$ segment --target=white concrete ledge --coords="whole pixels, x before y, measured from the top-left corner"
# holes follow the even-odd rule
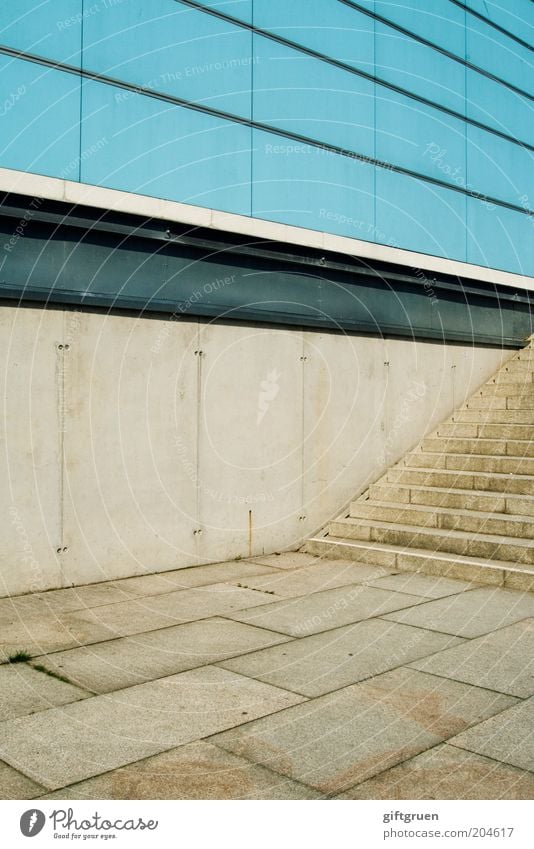
[[[152,217],[196,227],[206,227],[273,242],[282,242],[317,249],[322,249],[364,259],[393,263],[423,271],[447,274],[489,283],[530,290],[534,290],[534,278],[500,270],[383,245],[354,238],[338,236],[330,233],[210,209],[133,193],[8,169],[0,168],[0,191],[11,192],[49,200],[61,201],[148,217]]]

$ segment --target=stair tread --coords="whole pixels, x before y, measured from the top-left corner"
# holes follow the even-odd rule
[[[458,452],[453,454],[454,458],[478,458],[486,460],[492,458],[500,460],[504,459],[509,460],[523,460],[534,459],[526,455],[498,455],[469,453],[462,453]],[[425,450],[421,448],[409,452],[407,456],[416,454],[417,455],[426,454],[442,456],[449,452]],[[523,440],[528,443],[530,440]],[[430,438],[437,438],[435,437],[427,437]]]
[[[340,523],[351,525],[372,525],[372,527],[387,530],[414,532],[430,536],[451,537],[468,541],[479,541],[507,545],[516,545],[525,548],[532,547],[532,540],[524,538],[462,531],[451,529],[432,528],[416,526],[370,519],[358,518],[344,516],[332,521],[337,524]]]
[[[512,437],[483,437],[475,436],[467,437],[442,435],[438,434],[430,435],[424,438],[423,442],[424,442],[430,439],[438,439],[444,441],[457,441],[459,442],[474,441],[482,443],[490,443],[497,442],[501,443],[514,442],[525,442],[527,445],[534,441],[534,426],[533,429],[533,439]],[[427,453],[437,453],[435,452],[424,452]],[[498,457],[503,455],[494,455]],[[504,455],[508,457],[513,455]],[[492,456],[490,455],[482,455],[485,456]],[[468,456],[475,456],[471,454]]]
[[[393,469],[405,471],[457,475],[484,476],[499,479],[504,479],[509,480],[514,478],[514,473],[502,473],[483,471],[478,471],[459,469],[442,469],[433,467],[413,466],[401,466],[397,465],[392,467],[389,471]],[[534,475],[521,475],[521,479],[534,480]],[[464,455],[468,457],[473,455]]]
[[[522,428],[523,430],[527,428],[534,434],[534,424],[509,422],[507,423],[494,423],[460,422],[455,421],[452,417],[440,423],[436,429],[430,433],[424,438],[435,436],[439,436],[440,429],[444,427],[458,428],[467,425],[474,427],[478,426],[489,427],[494,427],[504,429]],[[503,438],[499,436],[487,437],[482,437],[473,436],[464,438],[486,438],[492,440]],[[516,437],[504,437],[514,439]]]
[[[415,484],[398,483],[387,481],[382,482],[378,481],[371,486],[391,487],[397,489],[442,493],[449,495],[470,496],[484,497],[489,499],[504,496],[511,499],[532,500],[534,505],[534,496],[514,493],[500,493],[486,490],[482,490],[455,488],[454,491],[446,487],[437,487]],[[358,500],[354,498],[354,503]],[[455,471],[453,470],[443,470],[446,471]],[[495,513],[497,516],[502,514]],[[505,477],[510,477],[506,474]]]
[[[396,502],[378,501],[367,499],[365,500],[352,502],[355,506],[359,504],[381,507],[394,508],[401,510],[413,510],[419,512],[434,514],[439,513],[460,516],[472,517],[474,514],[477,517],[485,519],[495,519],[511,521],[518,521],[528,523],[534,523],[534,518],[527,515],[491,512],[487,512],[460,508],[453,508],[437,506],[421,505],[412,503],[400,504]]]
[[[328,542],[355,548],[366,549],[419,556],[426,559],[430,558],[445,561],[463,563],[470,565],[494,569],[504,569],[511,571],[525,573],[534,575],[534,565],[522,564],[517,562],[483,558],[440,551],[436,551],[408,546],[408,547],[339,537],[329,534],[309,538],[308,542]]]
[[[496,413],[517,412],[527,412],[534,413],[534,400],[532,406],[510,407],[493,407],[489,404],[483,407],[478,405],[474,406],[470,406],[471,400],[461,407],[460,410],[470,411],[479,410],[489,413],[498,412]],[[507,400],[505,396],[495,396],[501,398],[501,400]],[[471,396],[472,400],[475,396]],[[477,400],[481,400],[479,397]]]
[[[519,422],[515,420],[513,415],[509,416],[505,414],[533,413],[532,411],[518,410],[494,409],[489,410],[475,409],[460,409],[455,412],[452,418],[443,423],[459,424],[463,424],[467,423],[481,425],[517,425],[533,427],[534,423],[531,415],[527,416],[529,420]],[[462,419],[461,416],[468,412],[470,416],[476,414],[478,418]]]

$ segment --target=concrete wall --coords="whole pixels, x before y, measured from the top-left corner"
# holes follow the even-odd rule
[[[296,547],[452,411],[511,354],[500,350],[249,326],[163,320],[62,310],[4,307],[0,311],[2,442],[0,593],[4,595],[93,582]]]

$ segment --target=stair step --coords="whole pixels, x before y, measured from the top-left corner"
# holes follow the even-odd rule
[[[512,562],[496,561],[452,554],[444,552],[430,552],[424,549],[411,548],[363,542],[325,534],[308,539],[303,549],[310,554],[338,559],[345,559],[370,565],[376,565],[397,572],[419,572],[432,576],[453,578],[526,591],[534,591],[534,568]]]
[[[507,368],[497,373],[495,377],[491,378],[486,385],[494,385],[499,386],[508,383],[521,383],[526,386],[530,383],[534,383],[534,371],[525,367],[521,369],[517,368],[511,370]]]
[[[352,503],[349,514],[351,518],[375,520],[408,526],[464,531],[468,533],[498,535],[503,537],[518,538],[530,540],[534,539],[534,519],[520,515],[502,514],[497,516],[492,512],[477,511],[463,508],[459,509],[412,504],[408,505],[398,505],[393,502],[368,500],[361,499]]]
[[[534,368],[534,361],[531,357],[521,359],[515,355],[505,363],[499,370],[499,372],[506,370],[510,370],[522,368]]]
[[[439,436],[429,436],[422,442],[422,450],[430,453],[453,454],[484,454],[496,457],[534,457],[534,441],[527,439],[491,439],[481,436],[474,439],[464,439],[454,436],[447,437]]]
[[[479,425],[501,424],[508,425],[534,425],[534,410],[471,410],[461,409],[456,411],[452,417],[453,424],[462,424],[471,423]]]
[[[518,380],[529,380],[534,373],[534,364],[518,362],[514,362],[513,364],[505,367],[494,376],[493,380],[499,379],[515,381]]]
[[[519,396],[516,398],[506,398],[506,410],[534,410],[534,394],[531,395]]]
[[[398,466],[387,471],[387,482],[409,484],[416,486],[439,487],[458,489],[470,489],[518,495],[534,496],[534,476],[523,475],[516,477],[507,474],[485,473],[479,473],[470,471],[448,470],[438,470],[430,468],[413,468]]]
[[[476,423],[469,423],[448,421],[440,425],[437,431],[437,437],[477,438],[479,433],[479,425]]]
[[[507,443],[503,440],[494,440],[478,438],[436,437],[427,437],[423,442],[421,448],[423,452],[437,453],[472,454],[496,456],[506,456],[507,452]]]
[[[445,437],[427,437],[422,444],[422,452],[429,452],[464,454],[471,454],[499,456],[534,457],[534,441],[509,439],[491,439],[483,437],[473,438]]]
[[[526,424],[506,424],[502,423],[490,424],[486,424],[474,422],[456,422],[446,422],[438,427],[436,434],[438,438],[472,439],[517,440],[521,441],[524,440],[530,441],[534,440],[534,426]]]
[[[508,409],[506,397],[493,397],[491,398],[485,397],[479,394],[470,397],[468,401],[464,404],[463,409],[472,410],[482,410],[489,411],[506,410]]]
[[[475,423],[479,425],[496,424],[502,424],[511,425],[515,424],[524,425],[534,425],[534,410],[509,410],[505,409],[499,410],[469,409],[463,408],[454,413],[452,420],[455,423]]]
[[[524,362],[528,361],[532,359],[533,350],[532,345],[532,337],[530,337],[528,344],[524,347],[520,349],[508,360],[506,364],[514,363],[519,361]]]
[[[392,484],[384,481],[371,485],[369,489],[369,499],[400,504],[410,504],[472,510],[493,513],[505,513],[513,515],[522,515],[534,517],[534,497],[515,495],[501,495],[467,489],[449,489],[442,487],[412,486],[400,484]]]
[[[379,521],[370,521],[346,517],[329,522],[329,534],[343,538],[429,549],[433,551],[447,551],[451,553],[501,560],[511,561],[530,565],[534,564],[534,545],[530,540],[513,537],[505,537],[489,534],[474,534],[462,531],[425,528],[416,528],[412,526]]]
[[[534,396],[534,384],[532,380],[522,381],[517,380],[513,382],[510,378],[508,381],[491,382],[484,385],[473,397],[516,397],[530,397]]]
[[[516,396],[508,397],[482,393],[471,397],[464,405],[466,409],[485,409],[490,411],[502,409],[511,410],[529,410],[534,411],[534,394]]]
[[[534,475],[534,457],[508,456],[498,457],[476,454],[443,454],[436,452],[426,452],[417,450],[407,455],[402,462],[408,467],[419,467],[480,472],[489,472],[502,474],[525,475]]]
[[[534,439],[534,427],[529,425],[517,425],[487,424],[485,425],[478,425],[478,432],[477,436],[481,438],[493,438],[519,440],[528,440],[530,441]]]

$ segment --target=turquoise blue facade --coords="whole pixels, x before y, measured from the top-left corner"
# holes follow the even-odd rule
[[[498,5],[486,0],[397,0],[233,0],[197,3],[168,0],[53,0],[1,0],[0,5],[0,166],[143,194],[319,230],[518,273],[534,276],[534,51],[534,4],[527,0]]]

